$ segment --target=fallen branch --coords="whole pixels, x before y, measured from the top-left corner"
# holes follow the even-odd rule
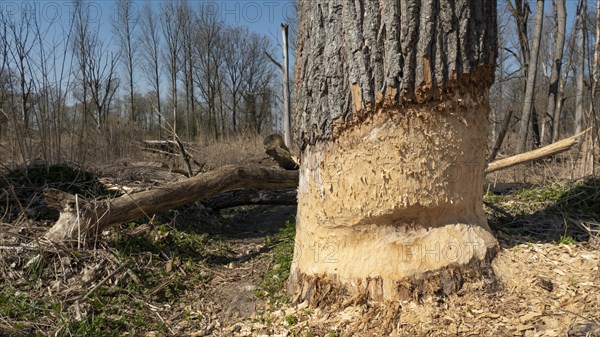
[[[77,203],[73,202],[74,198],[67,197],[59,218],[55,225],[47,231],[43,238],[55,243],[62,243],[75,241],[79,242],[95,236],[102,231],[113,225],[137,219],[193,202],[203,200],[222,192],[242,188],[284,189],[295,188],[298,182],[298,172],[272,168],[254,167],[241,167],[229,166],[221,169],[169,184],[155,189],[111,199],[89,201],[79,197]]]
[[[296,189],[280,190],[248,189],[239,189],[222,193],[207,199],[201,203],[212,210],[217,210],[246,205],[296,205],[297,201],[297,193]]]
[[[516,155],[495,161],[489,164],[485,170],[485,174],[508,168],[517,165],[549,157],[568,150],[578,143],[580,137],[590,129],[588,129],[576,135],[551,144],[538,149]]]
[[[299,170],[299,165],[297,159],[292,155],[290,151],[285,144],[283,137],[279,134],[273,134],[266,137],[263,142],[265,149],[266,153],[271,157],[277,162],[279,166],[287,170]]]

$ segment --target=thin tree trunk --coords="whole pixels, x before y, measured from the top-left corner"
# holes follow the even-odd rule
[[[561,123],[560,119],[565,99],[564,97],[565,93],[565,85],[568,75],[570,71],[575,47],[576,31],[576,27],[578,26],[579,16],[577,16],[571,36],[571,37],[567,45],[568,50],[570,51],[567,58],[566,66],[564,69],[564,76],[560,76],[559,80],[557,98],[557,105],[552,118],[553,122],[552,131],[552,142],[556,142],[560,137],[560,129]]]
[[[496,157],[503,143],[506,133],[508,130],[510,125],[510,121],[512,117],[513,111],[514,110],[509,110],[506,114],[502,123],[502,125],[499,133],[497,137],[493,148],[488,158],[489,162],[493,161]]]
[[[525,151],[528,133],[531,122],[532,111],[534,102],[534,97],[537,74],[537,70],[540,46],[541,36],[543,26],[544,4],[544,0],[537,0],[536,11],[536,22],[534,34],[532,42],[530,57],[528,61],[527,80],[523,106],[521,123],[519,133],[519,141],[516,152],[519,153]]]
[[[578,29],[579,33],[578,38],[576,72],[576,95],[575,118],[575,126],[574,133],[579,134],[583,128],[584,124],[584,80],[585,58],[585,17],[587,10],[586,0],[581,0],[578,14],[580,18]]]
[[[600,64],[599,54],[600,48],[600,0],[597,1],[596,16],[596,24],[595,41],[593,53],[594,57],[593,62],[593,66],[591,82],[591,93],[590,97],[588,126],[592,131],[585,135],[583,141],[581,161],[579,171],[580,169],[580,177],[586,177],[594,174],[595,170],[595,157],[598,138],[597,119],[596,106],[595,108],[597,86],[600,78],[599,70]]]
[[[546,140],[546,134],[548,122],[548,118],[554,119],[557,103],[559,84],[561,73],[565,36],[566,26],[566,13],[565,0],[554,0],[553,5],[556,17],[555,44],[551,73],[548,91],[548,97],[547,101],[546,112],[543,116],[542,120],[541,143],[542,145]],[[552,130],[548,138],[552,141]]]

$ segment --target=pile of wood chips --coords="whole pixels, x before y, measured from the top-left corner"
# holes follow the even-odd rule
[[[528,243],[513,245],[502,244],[502,248],[494,263],[494,269],[502,285],[494,292],[482,284],[468,284],[459,292],[446,298],[427,298],[422,303],[406,302],[384,305],[367,305],[346,308],[341,313],[317,309],[309,309],[303,304],[274,311],[270,315],[271,324],[249,323],[236,335],[243,336],[265,335],[270,336],[304,336],[308,334],[325,336],[600,336],[600,246],[588,242],[568,245],[552,243]]]

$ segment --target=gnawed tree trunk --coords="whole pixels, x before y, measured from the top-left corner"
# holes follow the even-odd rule
[[[298,2],[299,22],[296,62],[297,100],[294,122],[301,150],[296,241],[289,286],[297,301],[308,300],[313,306],[338,301],[335,294],[361,295],[374,300],[397,299],[432,293],[447,294],[460,288],[464,280],[491,274],[490,262],[497,252],[497,242],[490,232],[483,212],[482,193],[489,110],[489,87],[493,83],[496,54],[496,2],[477,0],[438,1],[434,0],[367,1],[322,0]]]
[[[58,220],[53,227],[49,229],[44,238],[55,243],[81,242],[97,236],[103,230],[113,225],[136,219],[193,202],[199,201],[222,192],[242,188],[293,188],[297,186],[298,178],[296,171],[256,167],[224,167],[224,168],[150,190],[107,200],[90,201],[72,196],[54,196],[54,199],[62,199],[63,207]]]

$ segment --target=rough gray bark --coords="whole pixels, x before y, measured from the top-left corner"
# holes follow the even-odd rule
[[[519,132],[519,141],[516,152],[520,153],[525,151],[528,133],[533,109],[534,94],[537,76],[537,70],[540,46],[542,27],[543,29],[544,0],[538,0],[536,7],[536,22],[534,34],[532,42],[530,57],[528,61],[527,80],[521,122]]]
[[[574,54],[575,44],[577,34],[576,33],[576,28],[579,24],[579,17],[578,15],[573,26],[572,31],[571,37],[567,43],[567,48],[568,52],[566,65],[564,69],[564,76],[560,76],[559,80],[557,98],[557,103],[553,118],[552,137],[552,142],[557,142],[560,136],[561,118],[562,108],[566,99],[565,96],[565,84],[570,72]]]
[[[542,124],[541,143],[544,144],[546,137],[547,118],[554,118],[557,106],[557,102],[559,85],[559,81],[561,77],[561,73],[566,27],[566,15],[565,0],[555,0],[553,4],[556,19],[555,40],[553,59],[548,93],[548,97],[546,109],[546,113],[543,118]],[[552,130],[550,133],[550,141],[552,140],[551,136]]]
[[[342,129],[364,119],[371,113],[385,106],[398,106],[408,103],[419,103],[451,97],[457,87],[453,84],[458,80],[466,80],[473,91],[481,91],[493,82],[497,46],[496,25],[496,1],[467,1],[412,0],[392,1],[383,0],[355,1],[338,1],[302,1],[298,2],[299,12],[296,64],[296,90],[297,101],[293,116],[294,132],[301,145],[314,144],[317,139],[327,140],[335,138],[334,129]]]
[[[575,122],[574,134],[578,134],[583,130],[584,122],[584,99],[583,95],[584,89],[584,80],[585,58],[585,16],[587,12],[587,1],[581,0],[579,7],[578,14],[579,18],[578,23],[578,43],[577,47],[576,78],[576,93]]]
[[[506,133],[508,130],[510,125],[510,121],[512,117],[513,111],[511,108],[506,114],[504,118],[498,135],[496,139],[493,147],[488,158],[488,161],[493,161],[496,157],[503,143]]]
[[[248,205],[296,205],[297,201],[296,202],[297,193],[296,189],[277,190],[255,189],[239,189],[221,193],[202,201],[202,204],[214,211],[234,207]]]
[[[428,294],[448,294],[461,288],[463,281],[491,275],[490,262],[497,250],[497,242],[490,232],[484,215],[481,194],[485,164],[485,144],[488,135],[489,87],[493,83],[497,50],[496,0],[444,0],[318,0],[298,2],[299,19],[296,52],[296,87],[297,101],[293,121],[301,152],[299,176],[297,228],[289,285],[295,301],[304,301],[317,306],[343,302],[344,294],[377,301],[419,297]],[[458,243],[459,259],[436,258],[412,253],[416,249],[434,248]],[[456,173],[469,171],[470,176],[457,180]]]

